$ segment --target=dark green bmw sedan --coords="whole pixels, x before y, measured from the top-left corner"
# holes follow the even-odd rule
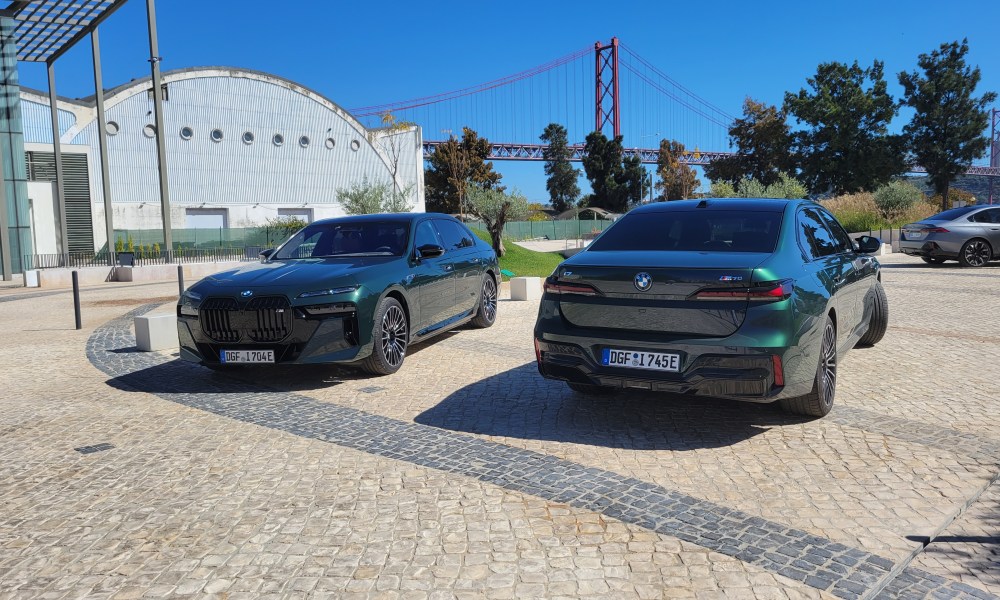
[[[263,252],[261,261],[204,278],[182,293],[177,310],[181,358],[217,368],[249,364],[299,363],[358,363],[373,374],[391,374],[401,367],[409,345],[468,322],[479,327],[490,327],[496,318],[499,271],[494,249],[471,233],[467,227],[447,214],[401,214],[370,215],[323,220],[307,225],[277,249]]]
[[[836,219],[821,206],[806,200],[758,199],[709,199],[700,201],[661,202],[634,209],[603,232],[586,249],[563,262],[546,280],[534,333],[538,369],[544,377],[566,381],[577,392],[594,394],[626,388],[697,394],[760,403],[780,401],[787,411],[821,417],[833,408],[839,358],[856,345],[874,345],[885,335],[889,308],[880,281],[880,263],[870,255],[880,249],[881,241],[864,235],[853,241]]]

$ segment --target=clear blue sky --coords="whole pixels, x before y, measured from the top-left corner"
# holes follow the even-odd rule
[[[944,42],[969,38],[969,63],[981,67],[983,78],[979,91],[1000,91],[1000,3],[991,0],[944,2],[857,2],[819,3],[796,1],[761,3],[729,2],[572,2],[507,1],[359,2],[248,0],[158,0],[157,13],[163,70],[210,65],[238,66],[273,73],[309,86],[345,108],[409,99],[473,85],[527,69],[614,36],[677,81],[725,111],[738,116],[744,96],[780,105],[785,91],[799,90],[821,61],[859,62],[866,67],[875,59],[884,61],[891,94],[898,98],[897,72],[915,69],[918,54],[932,51]],[[130,0],[101,27],[104,80],[106,89],[149,74],[144,0]],[[89,43],[83,42],[56,63],[59,94],[79,98],[93,93]],[[496,162],[507,186],[520,188],[533,200],[547,199],[541,164]],[[46,90],[45,70],[42,65],[21,64],[21,84]],[[900,128],[908,116],[903,112],[894,126]],[[440,137],[437,132],[425,131],[425,139]]]

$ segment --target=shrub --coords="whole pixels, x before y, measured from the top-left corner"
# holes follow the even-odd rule
[[[711,183],[711,189],[709,193],[709,197],[720,198],[730,198],[737,197],[736,191],[733,185],[728,182],[722,181]]]
[[[867,231],[883,227],[885,223],[876,206],[872,194],[864,192],[835,197],[821,202],[824,207],[828,209],[849,232]]]
[[[881,216],[888,222],[893,222],[901,217],[916,204],[924,201],[924,195],[920,190],[909,182],[901,181],[893,181],[888,184],[879,188],[873,195],[875,205]]]
[[[953,188],[949,190],[949,196],[950,208],[957,207],[960,202],[967,205],[976,203],[976,199],[973,193],[961,189]],[[936,194],[927,201],[936,208],[936,212],[940,212],[942,204],[942,195]]]

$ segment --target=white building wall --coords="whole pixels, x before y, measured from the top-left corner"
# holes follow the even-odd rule
[[[242,70],[215,68],[167,73],[164,77],[170,99],[163,103],[171,227],[184,229],[186,208],[227,208],[229,227],[250,227],[276,217],[279,209],[311,209],[314,220],[344,215],[337,192],[366,180],[376,184],[391,184],[391,162],[379,131],[369,131],[339,107],[312,92],[280,78]],[[156,229],[161,228],[160,201],[155,138],[146,136],[143,128],[154,123],[148,80],[111,91],[106,98],[107,121],[117,124],[118,133],[108,137],[114,229]],[[95,111],[73,106],[59,114],[64,142],[90,147],[89,164],[96,246],[105,244],[103,196]],[[397,178],[402,189],[411,186],[415,211],[424,211],[422,141],[419,127],[395,134],[401,148]],[[33,132],[26,141],[43,143],[51,153],[48,107],[37,95],[24,95],[26,130]],[[215,128],[223,132],[223,141],[214,141],[210,134]],[[241,139],[245,132],[252,132],[255,141],[248,144]],[[191,139],[182,139],[181,130],[191,128]],[[284,137],[281,147],[273,142],[276,133]],[[305,148],[299,142],[304,135],[310,140]],[[44,118],[44,127],[35,122]]]

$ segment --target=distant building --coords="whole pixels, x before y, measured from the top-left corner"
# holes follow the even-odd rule
[[[300,85],[277,76],[242,69],[213,67],[177,70],[163,74],[164,115],[171,228],[251,227],[279,216],[296,216],[308,221],[344,214],[336,192],[362,182],[392,185],[395,171],[398,189],[409,189],[414,211],[424,211],[422,137],[417,126],[396,132],[368,129],[332,101]],[[126,84],[105,93],[113,220],[115,230],[158,229],[162,228],[152,93],[149,77]],[[62,146],[69,251],[91,251],[104,247],[106,240],[95,99],[58,99],[60,141]],[[21,100],[34,254],[58,253],[52,134],[48,94],[22,87]]]

